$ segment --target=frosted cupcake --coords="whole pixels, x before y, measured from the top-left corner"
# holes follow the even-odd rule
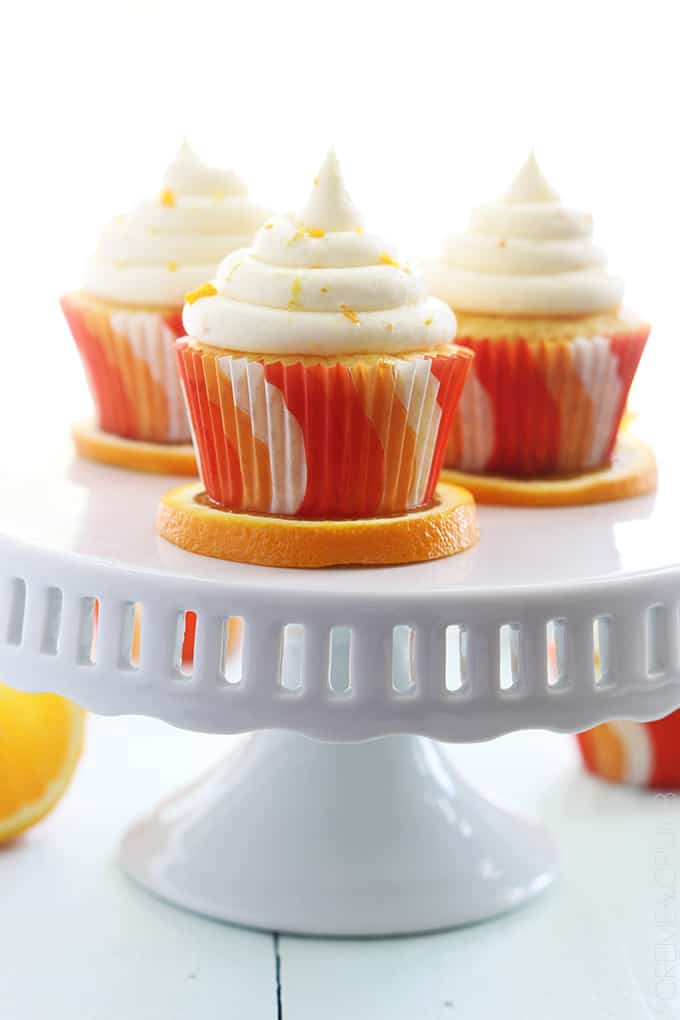
[[[605,252],[592,243],[592,216],[565,207],[540,170],[532,153],[504,197],[472,210],[467,231],[447,239],[440,258],[428,268],[428,282],[433,293],[448,302],[458,317],[458,342],[475,352],[474,365],[456,414],[446,457],[446,465],[464,471],[520,477],[565,475],[596,469],[609,464],[629,390],[651,328],[621,307],[625,283],[607,272]]]
[[[257,234],[252,247],[225,257],[214,280],[188,295],[183,317],[187,338],[178,342],[177,351],[203,481],[209,500],[226,509],[310,518],[370,517],[401,512],[428,505],[434,495],[454,411],[471,361],[470,353],[454,346],[456,315],[442,302],[427,296],[422,278],[400,261],[393,246],[363,228],[362,218],[345,191],[337,159],[331,151],[314,183],[307,205],[298,215],[270,219]]]
[[[267,214],[248,199],[246,187],[234,173],[204,165],[185,142],[165,173],[160,194],[139,204],[129,215],[115,218],[102,232],[96,253],[87,263],[84,289],[64,296],[60,302],[83,361],[95,403],[99,429],[117,436],[157,443],[186,443],[190,437],[173,351],[174,340],[183,333],[181,313],[185,293],[210,275],[223,254],[249,243]]]

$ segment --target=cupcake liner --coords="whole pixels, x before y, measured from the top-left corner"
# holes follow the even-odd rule
[[[168,313],[114,307],[79,294],[70,294],[61,299],[61,305],[82,359],[96,408],[98,426],[101,430],[123,437],[158,443],[186,443],[191,437],[173,349],[175,340],[184,333],[180,311]]]
[[[584,764],[587,770],[612,782],[655,789],[680,789],[680,710],[662,719],[647,723],[619,720],[602,724],[578,735],[578,741]]]
[[[208,496],[217,504],[232,509],[313,518],[368,517],[402,512],[430,503],[439,476],[452,416],[470,364],[469,354],[454,348],[450,354],[413,356],[390,360],[350,358],[331,364],[307,360],[290,363],[226,354],[181,340],[175,345],[203,480]]]
[[[603,467],[609,462],[632,381],[649,333],[647,326],[610,336],[578,337],[568,340],[457,338],[457,342],[475,352],[474,365],[454,418],[445,458],[445,466],[465,471],[520,477],[535,477],[574,473]]]

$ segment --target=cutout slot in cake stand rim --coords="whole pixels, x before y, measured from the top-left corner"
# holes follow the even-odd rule
[[[0,675],[19,688],[63,692],[98,713],[145,713],[189,729],[227,733],[260,730],[225,767],[130,831],[122,851],[125,868],[152,890],[192,909],[258,927],[332,934],[388,934],[427,930],[481,919],[527,901],[555,875],[555,853],[544,832],[490,805],[456,777],[443,750],[426,738],[451,741],[482,740],[527,726],[576,731],[616,715],[644,719],[664,715],[680,704],[677,527],[667,497],[599,507],[589,518],[592,543],[605,543],[608,570],[593,578],[588,552],[572,540],[586,519],[580,511],[532,512],[531,541],[508,541],[528,515],[479,511],[490,540],[448,564],[304,575],[177,559],[154,540],[152,522],[165,481],[80,463],[64,485],[54,461],[48,500],[36,501],[36,491],[0,484]],[[224,622],[242,618],[244,637],[241,681],[231,683],[223,674]],[[177,619],[196,612],[196,652],[192,670],[182,670]],[[298,669],[300,684],[281,683],[282,635],[289,626],[304,628],[304,642],[289,648],[285,672]],[[329,685],[329,648],[350,661],[349,693]],[[144,607],[139,661],[130,659],[132,605]],[[446,650],[451,626],[460,667],[456,682],[446,683]],[[534,550],[520,587],[503,585],[503,574]],[[559,669],[548,672],[548,624],[558,628]],[[655,539],[649,546],[626,546],[632,528]],[[607,668],[594,673],[594,641],[607,656]],[[351,630],[351,649],[343,654],[335,629]],[[639,559],[634,571],[622,559],[621,548]],[[504,572],[491,561],[505,548]],[[501,633],[505,634],[510,655],[502,661]],[[567,582],[560,582],[559,549]]]

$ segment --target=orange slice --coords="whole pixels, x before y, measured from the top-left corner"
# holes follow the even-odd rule
[[[159,535],[187,551],[216,558],[261,565],[301,568],[317,568],[341,565],[363,565],[402,564],[442,558],[466,550],[479,540],[475,503],[470,493],[456,486],[439,484],[432,507],[400,515],[380,518],[321,521],[258,515],[220,510],[196,500],[203,494],[202,484],[195,483],[173,489],[164,496],[159,509],[157,524]]]
[[[654,454],[648,445],[628,432],[619,436],[611,465],[604,469],[574,476],[551,479],[521,480],[489,475],[479,475],[450,470],[444,470],[441,477],[449,483],[467,487],[479,504],[531,507],[552,507],[581,505],[633,498],[653,492],[657,485],[657,469]]]
[[[27,694],[0,684],[0,843],[10,840],[45,816],[56,804],[63,794],[72,776],[82,751],[85,719],[84,709],[59,696],[50,694]]]
[[[195,477],[198,473],[192,444],[158,444],[123,438],[101,431],[93,423],[80,423],[72,427],[72,435],[77,452],[81,457],[114,466],[147,473],[166,474]]]

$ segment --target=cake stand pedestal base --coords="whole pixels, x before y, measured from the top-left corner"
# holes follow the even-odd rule
[[[226,921],[267,930],[318,935],[355,936],[410,934],[478,922],[525,903],[554,881],[557,855],[547,833],[485,800],[458,776],[441,746],[428,738],[395,735],[361,743],[323,743],[292,733],[268,730],[249,737],[211,774],[170,798],[128,832],[121,847],[121,863],[128,874],[154,893],[181,906]]]

